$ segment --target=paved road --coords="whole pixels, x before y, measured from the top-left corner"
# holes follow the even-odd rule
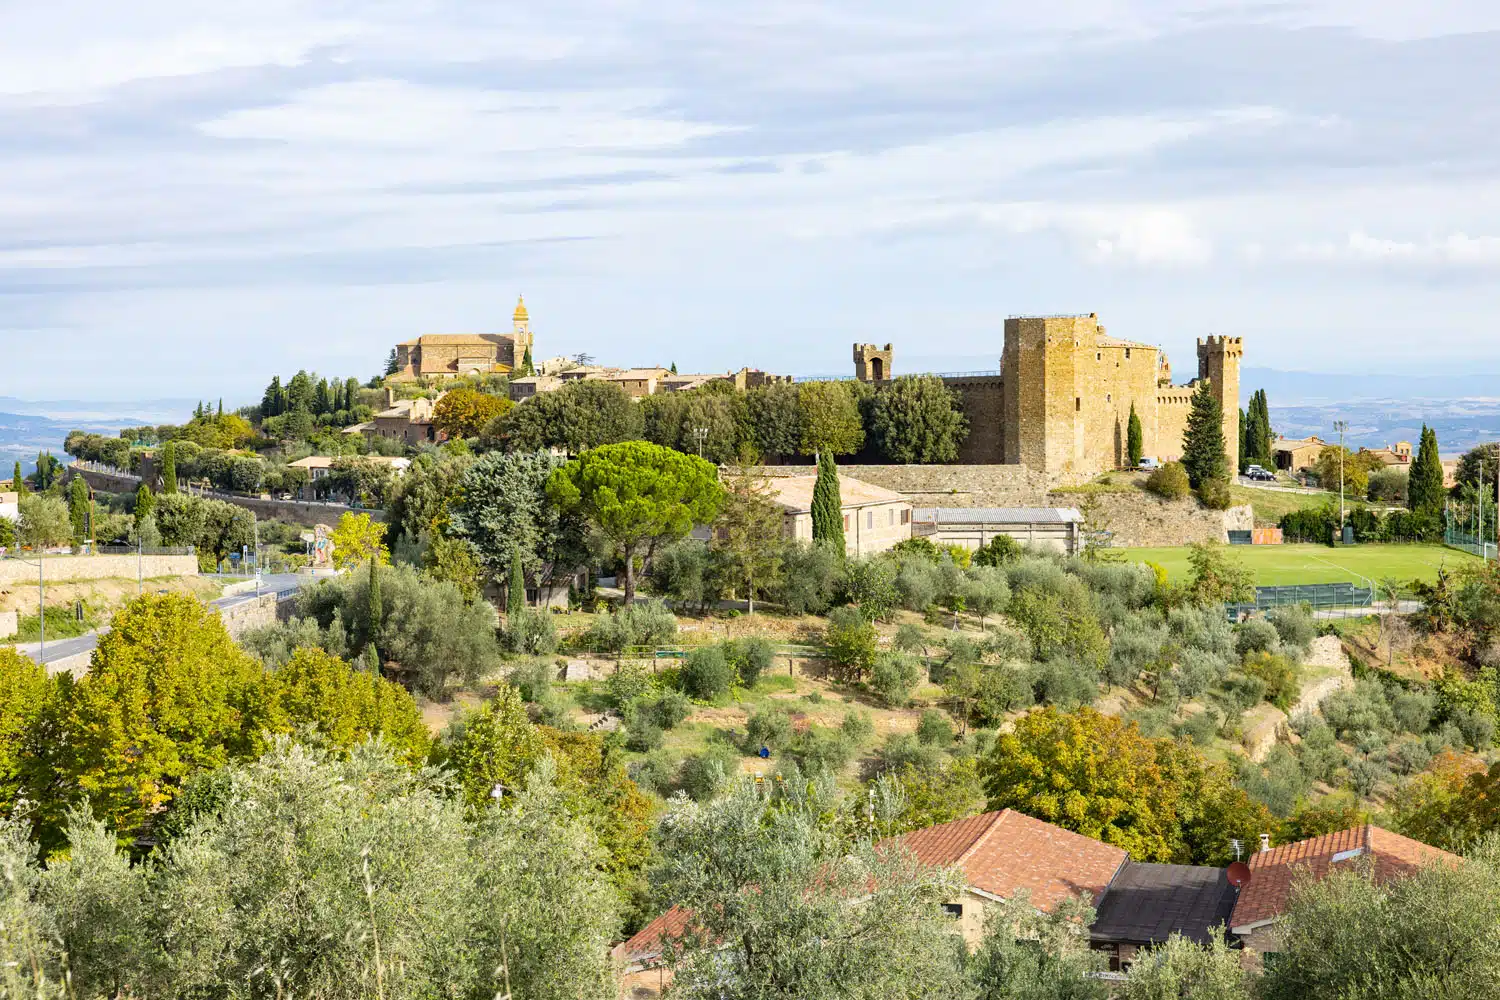
[[[91,652],[97,645],[99,636],[109,631],[107,626],[80,637],[46,642],[45,653],[37,643],[18,645],[17,650],[44,665],[67,659],[74,656]],[[295,591],[310,578],[291,574],[263,575],[259,595],[254,590],[209,602],[211,606],[222,610],[233,607],[269,593],[285,594]]]

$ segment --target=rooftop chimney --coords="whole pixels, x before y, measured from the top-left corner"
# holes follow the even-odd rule
[[[1268,852],[1270,849],[1270,833],[1262,833],[1260,836],[1261,852]]]

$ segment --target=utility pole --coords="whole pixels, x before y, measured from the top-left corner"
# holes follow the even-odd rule
[[[1346,420],[1334,421],[1334,427],[1338,431],[1340,443],[1339,462],[1340,519],[1339,526],[1339,541],[1342,541],[1345,518],[1345,491],[1344,482],[1345,434],[1348,424]]]
[[[694,427],[693,433],[697,443],[697,451],[698,457],[702,457],[703,446],[709,431],[707,427]]]

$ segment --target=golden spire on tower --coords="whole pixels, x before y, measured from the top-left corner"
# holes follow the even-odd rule
[[[513,322],[518,323],[522,323],[527,322],[529,318],[527,309],[524,303],[524,296],[518,296],[518,304],[513,315]]]

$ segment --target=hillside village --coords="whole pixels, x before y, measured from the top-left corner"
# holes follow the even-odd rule
[[[2,848],[38,887],[25,912],[45,933],[19,949],[92,995],[181,991],[200,939],[256,955],[263,922],[298,893],[330,912],[365,906],[384,943],[370,974],[471,996],[499,968],[517,997],[566,980],[570,996],[698,995],[724,973],[799,997],[826,976],[904,995],[1140,996],[1179,967],[1226,984],[1214,997],[1327,995],[1363,944],[1332,939],[1326,914],[1358,906],[1491,907],[1500,896],[1488,802],[1500,701],[1495,670],[1494,445],[1444,464],[1433,433],[1377,451],[1275,436],[1264,394],[1238,386],[1241,339],[1200,338],[1197,377],[1180,386],[1158,348],[1106,334],[1096,315],[1007,320],[998,373],[900,375],[893,345],[855,344],[853,378],[802,381],[749,368],[718,374],[542,360],[522,301],[507,334],[424,335],[397,345],[376,378],[274,377],[257,406],[201,405],[186,424],[69,436],[70,464],[44,460],[0,496],[0,664]],[[304,991],[323,976],[319,946],[292,938],[284,951]],[[226,907],[213,919],[173,902],[206,893]],[[212,976],[262,976],[222,957]],[[441,958],[451,946],[482,957],[472,968]],[[1057,992],[1010,993],[1041,975]]]

